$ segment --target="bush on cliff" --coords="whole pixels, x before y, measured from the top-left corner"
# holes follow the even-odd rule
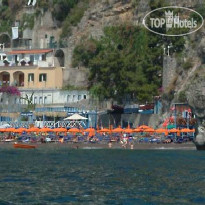
[[[130,25],[122,25],[118,26],[106,27],[104,31],[105,36],[98,40],[90,39],[86,41],[85,40],[74,49],[73,62],[73,66],[84,66],[89,68],[90,91],[95,95],[101,98],[112,98],[121,102],[126,98],[143,102],[152,100],[153,96],[158,94],[158,90],[161,85],[162,59],[163,49],[163,45],[166,45],[166,42],[178,45],[181,48],[178,50],[182,50],[185,41],[168,38],[165,39],[158,35],[152,34],[143,28]]]

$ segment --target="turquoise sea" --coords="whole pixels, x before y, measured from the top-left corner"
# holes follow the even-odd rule
[[[131,204],[205,204],[205,152],[192,150],[187,151],[165,150],[111,150],[95,149],[87,150],[80,149],[76,150],[67,148],[47,148],[31,150],[22,150],[0,147],[0,205],[9,204],[43,204],[41,205],[52,204]]]

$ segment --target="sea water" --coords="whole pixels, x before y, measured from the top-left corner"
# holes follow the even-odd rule
[[[189,150],[180,151],[172,150],[120,150],[80,149],[76,150],[67,148],[48,148],[29,150],[6,148],[0,147],[0,204],[64,204],[168,204],[205,204],[205,152]]]

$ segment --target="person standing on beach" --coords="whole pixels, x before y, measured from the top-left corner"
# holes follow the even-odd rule
[[[111,140],[108,144],[108,147],[111,148],[112,148],[112,144]]]

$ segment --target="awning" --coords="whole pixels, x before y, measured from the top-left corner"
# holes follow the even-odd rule
[[[51,49],[32,49],[30,50],[14,50],[10,52],[7,53],[13,55],[18,54],[34,54],[49,53],[54,51]]]
[[[78,114],[73,114],[73,115],[66,118],[63,120],[84,120],[89,119]]]
[[[176,126],[171,124],[167,126],[167,129],[171,129],[176,128],[174,127]]]

